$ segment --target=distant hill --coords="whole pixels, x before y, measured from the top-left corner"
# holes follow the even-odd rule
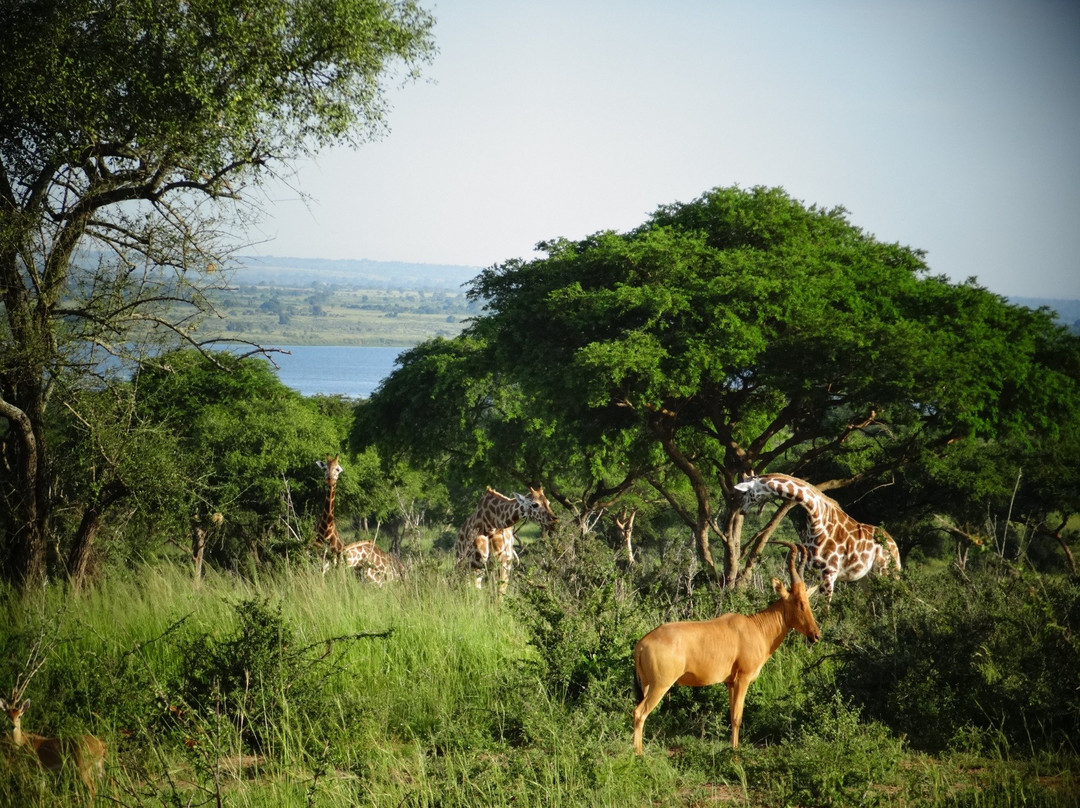
[[[341,260],[264,256],[242,256],[233,281],[238,284],[296,286],[308,286],[314,283],[334,284],[351,286],[370,285],[374,288],[416,289],[451,289],[460,291],[462,286],[480,273],[481,267],[349,259]]]

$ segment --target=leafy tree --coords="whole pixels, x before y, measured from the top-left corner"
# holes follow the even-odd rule
[[[163,339],[199,344],[198,321],[213,308],[207,293],[226,282],[222,272],[239,225],[256,210],[248,205],[258,184],[297,158],[336,143],[356,144],[381,132],[385,120],[384,83],[402,65],[410,78],[432,53],[432,18],[414,0],[197,0],[185,3],[140,3],[129,0],[0,0],[0,305],[0,424],[4,469],[0,492],[0,548],[6,577],[27,583],[46,574],[45,551],[53,513],[54,465],[50,463],[46,414],[51,402],[71,401],[104,356],[151,353]]]
[[[720,536],[725,552],[719,576],[732,583],[754,562],[771,524],[745,549],[733,486],[746,471],[783,470],[808,478],[827,490],[864,492],[891,481],[899,470],[965,441],[1053,434],[1064,410],[1077,402],[1076,344],[1043,313],[1019,309],[972,283],[954,285],[931,275],[920,251],[875,240],[848,221],[844,210],[805,206],[779,189],[718,188],[689,203],[661,207],[644,225],[627,233],[603,232],[577,242],[558,240],[539,245],[547,256],[529,261],[515,260],[486,269],[473,283],[470,294],[488,307],[460,339],[438,349],[443,357],[469,344],[473,373],[443,387],[428,406],[424,430],[447,438],[434,453],[464,435],[466,446],[509,451],[512,442],[494,437],[511,422],[544,424],[543,460],[542,469],[574,468],[571,458],[603,456],[602,475],[621,466],[656,489],[691,530],[701,562],[714,569],[709,535]],[[414,375],[407,404],[387,384],[384,413],[421,399],[425,378]],[[484,422],[470,413],[508,398],[517,402],[512,417],[501,411]],[[861,521],[881,522],[873,512],[856,512]]]
[[[636,454],[627,433],[604,434],[604,420],[594,421],[595,438],[583,445],[578,431],[565,432],[533,403],[516,382],[493,364],[489,341],[472,333],[452,340],[437,337],[401,354],[399,366],[358,410],[352,436],[353,449],[376,445],[386,460],[399,460],[425,469],[433,478],[444,480],[454,494],[455,520],[465,518],[486,486],[500,488],[544,483],[547,495],[572,513],[582,536],[662,460],[653,453]]]
[[[56,488],[53,492],[55,532],[64,539],[53,544],[62,555],[57,559],[76,588],[93,572],[94,547],[110,512],[124,502],[123,518],[117,521],[128,526],[125,554],[145,556],[155,549],[155,537],[182,534],[193,511],[193,468],[182,461],[183,451],[176,432],[167,425],[146,421],[136,409],[134,385],[117,383],[104,390],[82,390],[64,402],[66,407],[49,412],[50,460],[64,473],[56,475]]]
[[[233,563],[247,550],[257,557],[267,539],[306,542],[310,537],[288,534],[287,526],[293,526],[291,509],[311,511],[323,504],[323,478],[314,465],[328,453],[336,453],[346,437],[346,428],[340,416],[327,416],[328,402],[305,398],[281,383],[268,363],[257,358],[238,358],[226,352],[212,353],[210,363],[200,351],[188,350],[165,354],[162,362],[142,367],[136,378],[139,412],[145,421],[164,425],[178,437],[180,453],[175,462],[184,469],[183,479],[190,494],[191,510],[183,516],[201,523],[211,514],[221,513],[223,528],[212,554],[223,563]],[[346,507],[351,499],[347,484],[342,492]]]

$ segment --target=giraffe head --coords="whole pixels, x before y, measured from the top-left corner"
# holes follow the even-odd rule
[[[746,513],[755,505],[775,496],[775,492],[771,489],[756,475],[749,475],[744,477],[743,481],[734,485],[734,490],[740,492],[743,496],[741,512]]]
[[[335,485],[343,469],[338,461],[339,455],[332,456],[328,454],[325,461],[316,461],[317,465],[325,472],[327,484],[331,486]]]
[[[551,529],[557,522],[557,518],[552,511],[548,500],[543,492],[542,486],[535,488],[530,487],[528,495],[515,492],[514,496],[524,513],[525,517],[533,520],[540,524],[543,530]]]

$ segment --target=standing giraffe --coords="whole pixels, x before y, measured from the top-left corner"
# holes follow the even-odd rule
[[[558,522],[541,487],[531,488],[528,495],[517,493],[508,498],[488,486],[476,508],[461,527],[456,543],[456,550],[459,563],[468,563],[474,572],[477,589],[481,588],[489,559],[493,556],[499,560],[499,594],[504,594],[508,586],[510,570],[515,559],[513,526],[527,517],[539,523],[544,530]]]
[[[899,573],[901,565],[897,544],[883,528],[859,522],[845,513],[837,503],[808,482],[784,474],[772,473],[761,476],[751,476],[733,487],[744,494],[743,512],[747,511],[756,503],[774,496],[799,503],[809,515],[809,534],[805,541],[811,565],[823,571],[822,589],[830,605],[835,581],[857,581],[872,569],[878,574]]]
[[[347,566],[356,569],[372,582],[379,584],[401,576],[400,566],[396,559],[381,549],[372,541],[360,541],[344,546],[337,531],[334,516],[334,505],[337,480],[343,470],[336,456],[327,455],[326,461],[317,461],[317,465],[326,473],[327,494],[324,508],[316,527],[316,546],[324,548],[323,575],[329,568],[331,563],[336,564],[339,558],[343,558]]]

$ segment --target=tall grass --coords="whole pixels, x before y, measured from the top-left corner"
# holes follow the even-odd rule
[[[515,578],[510,594],[500,601],[437,564],[415,570],[406,580],[379,587],[362,584],[348,570],[300,566],[253,579],[211,571],[196,586],[187,567],[159,564],[112,575],[81,595],[58,585],[27,593],[2,592],[1,691],[14,685],[36,646],[48,651],[24,693],[32,700],[25,728],[45,734],[95,733],[109,744],[107,797],[119,805],[392,806],[877,805],[933,806],[1034,805],[1058,808],[1076,801],[1076,749],[1065,747],[1018,759],[1006,738],[990,756],[985,736],[966,750],[931,756],[918,752],[836,688],[860,613],[896,617],[880,603],[905,594],[880,587],[845,587],[824,626],[827,640],[813,647],[792,637],[775,654],[749,692],[743,748],[731,751],[725,688],[675,688],[650,720],[643,759],[633,756],[630,743],[631,675],[628,656],[633,642],[672,607],[644,601],[633,581],[598,553],[571,570],[538,567]],[[0,804],[26,806],[70,805],[84,796],[76,778],[51,776],[6,744]],[[769,599],[765,591],[722,596],[700,591],[693,601],[674,604],[681,616],[709,617],[717,610],[754,610]]]

